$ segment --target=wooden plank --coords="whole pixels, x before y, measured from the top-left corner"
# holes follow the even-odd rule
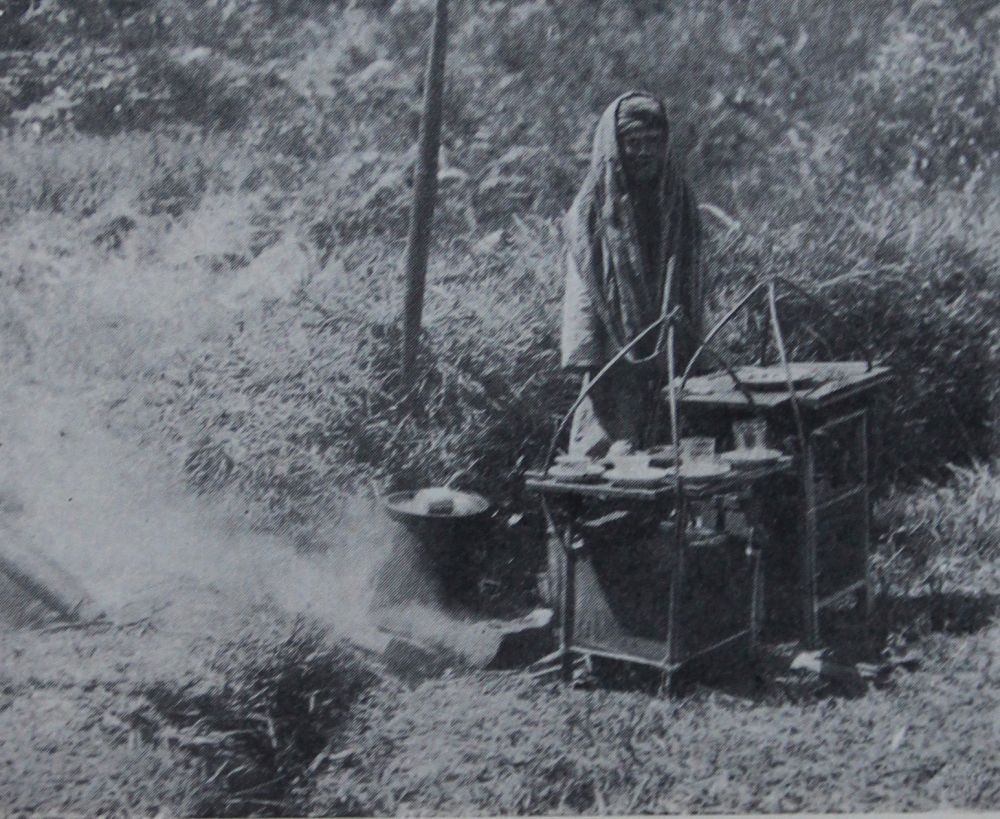
[[[821,409],[838,402],[843,401],[862,393],[867,392],[885,384],[890,380],[891,374],[887,368],[880,368],[882,372],[876,372],[842,381],[829,383],[817,388],[802,398],[802,404],[810,409]]]
[[[891,377],[890,367],[876,366],[869,370],[864,362],[819,362],[811,366],[818,370],[821,383],[813,388],[795,390],[796,398],[808,409],[820,409],[885,384]],[[742,392],[735,388],[729,375],[724,373],[714,373],[689,380],[680,398],[680,406],[709,406],[732,409],[745,409],[753,407],[767,411],[775,410],[791,400],[791,394],[788,390],[765,391],[754,392],[752,404]]]
[[[671,663],[667,658],[667,643],[658,643],[649,639],[647,642],[663,653],[660,659],[606,646],[594,641],[580,641],[573,646],[573,651],[618,661],[639,664],[669,672],[674,671],[680,668],[680,664]]]
[[[699,649],[683,656],[682,660],[672,661],[667,658],[667,644],[649,640],[642,641],[649,644],[651,652],[660,650],[664,652],[661,660],[653,657],[603,645],[595,641],[583,640],[573,644],[572,653],[587,654],[617,661],[643,665],[668,672],[676,672],[692,661],[720,651],[739,641],[752,639],[751,629],[742,629],[705,648]]]
[[[644,489],[615,487],[608,484],[576,484],[548,479],[528,477],[524,483],[527,490],[548,494],[591,498],[596,500],[655,501],[665,498],[673,493],[673,487],[667,485],[653,489]]]
[[[102,610],[80,582],[40,550],[17,546],[10,539],[0,542],[0,575],[4,575],[8,581],[22,590],[19,595],[25,600],[34,600],[67,620],[94,620],[102,617]]]

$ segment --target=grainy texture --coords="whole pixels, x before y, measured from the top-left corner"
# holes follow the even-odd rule
[[[996,449],[1000,124],[995,83],[1000,21],[992,1],[652,0],[456,2],[452,10],[436,228],[427,280],[423,341],[411,379],[398,373],[403,248],[430,10],[425,0],[12,0],[0,8],[0,544],[53,556],[120,625],[0,633],[0,811],[244,814],[319,811],[496,812],[998,807],[996,617],[1000,575]],[[718,315],[763,274],[780,273],[819,293],[829,308],[782,301],[792,356],[813,355],[819,342],[794,328],[809,319],[841,358],[855,354],[847,323],[896,373],[882,420],[878,566],[892,595],[878,618],[891,650],[921,653],[925,664],[857,697],[787,670],[789,655],[775,649],[756,690],[715,684],[672,703],[645,693],[556,689],[515,677],[453,674],[410,691],[338,639],[366,624],[367,584],[384,558],[370,493],[451,479],[496,501],[492,535],[469,545],[470,599],[480,613],[520,613],[537,603],[533,580],[545,561],[540,522],[521,481],[579,386],[559,370],[560,220],[582,180],[595,119],[611,99],[637,85],[663,98],[702,211],[709,310]],[[4,624],[39,627],[52,622],[44,607],[12,614],[10,577],[0,580]],[[721,341],[745,358],[761,330],[750,318]],[[470,624],[432,612],[414,631],[473,634]]]

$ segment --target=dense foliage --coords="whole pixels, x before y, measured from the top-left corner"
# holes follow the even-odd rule
[[[4,192],[4,278],[16,295],[2,307],[19,355],[40,364],[49,349],[69,350],[73,331],[88,333],[89,368],[108,377],[108,401],[148,439],[165,439],[195,485],[251,499],[255,518],[306,527],[347,492],[450,478],[508,498],[572,395],[574,385],[557,370],[560,223],[586,161],[592,125],[607,99],[638,85],[662,94],[707,212],[709,266],[719,311],[753,280],[778,272],[829,300],[829,311],[784,305],[790,324],[809,321],[850,355],[845,323],[898,372],[884,443],[893,476],[917,477],[989,450],[995,402],[996,336],[996,74],[1000,21],[992,3],[882,1],[858,6],[796,0],[652,3],[513,2],[461,3],[454,16],[439,210],[421,372],[407,383],[396,372],[399,274],[429,6],[424,2],[366,3],[244,0],[46,3],[12,4],[0,23],[5,71],[0,112],[8,127],[0,169]],[[72,303],[64,328],[41,327],[32,317],[40,304],[56,312]],[[114,383],[139,374],[147,387],[116,401]],[[162,309],[132,310],[142,293]],[[140,292],[122,296],[123,276]]]

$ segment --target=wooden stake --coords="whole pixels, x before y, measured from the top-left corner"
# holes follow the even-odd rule
[[[432,38],[426,69],[417,161],[414,173],[414,190],[408,235],[405,268],[405,292],[403,322],[402,364],[404,372],[411,371],[417,355],[421,330],[425,283],[436,197],[447,41],[448,0],[436,0]]]

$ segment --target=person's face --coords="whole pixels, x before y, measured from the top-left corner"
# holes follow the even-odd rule
[[[665,136],[662,130],[657,128],[650,128],[625,134],[621,140],[624,157],[625,169],[630,178],[640,182],[650,182],[656,179],[660,173],[665,146]]]

